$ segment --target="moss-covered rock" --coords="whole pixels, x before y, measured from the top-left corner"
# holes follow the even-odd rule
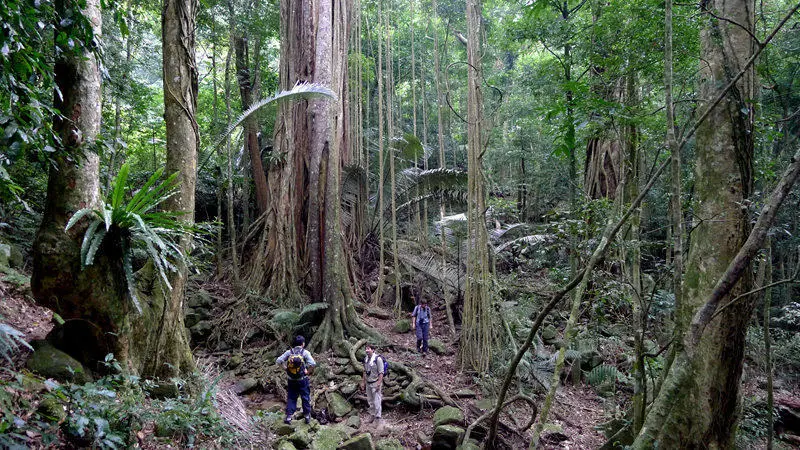
[[[36,349],[27,362],[28,369],[46,378],[52,378],[63,381],[67,381],[79,384],[83,384],[92,380],[91,374],[85,369],[81,363],[67,354],[57,349],[47,342],[41,341],[34,347]]]
[[[459,440],[461,439],[465,432],[463,428],[453,425],[441,425],[434,428],[434,434],[432,438],[431,447],[432,450],[448,450],[456,448]]]
[[[329,403],[329,411],[333,417],[344,417],[352,411],[352,406],[343,396],[336,392],[330,392],[327,396]]]
[[[64,405],[58,400],[52,397],[47,397],[40,402],[38,406],[37,411],[41,416],[47,420],[54,422],[60,422],[66,418],[67,414]]]
[[[288,439],[296,448],[300,449],[304,449],[309,448],[313,439],[308,427],[299,427],[290,435],[289,435]]]
[[[273,448],[276,450],[297,450],[297,447],[289,441],[285,440],[281,440],[277,441]]]
[[[213,303],[213,299],[210,293],[204,289],[200,289],[190,295],[187,301],[187,306],[191,308],[210,308]]]
[[[301,310],[297,322],[300,325],[318,325],[322,320],[329,305],[323,301],[318,303],[313,303],[306,306]]]
[[[274,431],[276,435],[281,436],[286,436],[290,435],[294,432],[294,428],[292,425],[281,422],[279,422],[274,425]]]
[[[403,446],[399,440],[395,438],[391,438],[389,439],[382,439],[375,443],[375,450],[404,450]]]
[[[11,246],[9,245],[0,243],[0,269],[10,268],[11,250]]]
[[[396,323],[393,328],[394,333],[406,333],[410,331],[411,329],[411,320],[409,319],[401,319],[396,322]]]
[[[480,445],[475,441],[471,439],[469,441],[462,444],[457,447],[457,450],[480,450]]]
[[[349,417],[348,417],[346,421],[346,425],[357,429],[360,428],[361,424],[361,420],[359,416],[357,415],[353,415]]]
[[[341,444],[338,448],[338,450],[376,450],[370,433],[363,433]]]
[[[179,386],[175,382],[167,381],[158,382],[148,389],[148,393],[152,398],[161,399],[173,398],[177,398],[180,393]]]
[[[317,432],[311,445],[311,449],[316,450],[323,450],[334,449],[338,447],[340,443],[347,439],[349,435],[339,427],[334,427],[322,426]]]
[[[239,380],[235,383],[232,388],[233,392],[238,395],[242,395],[252,391],[258,387],[258,382],[255,378],[250,377]]]
[[[213,325],[211,321],[205,320],[201,320],[190,328],[190,332],[191,338],[193,343],[201,342],[205,340],[211,333],[213,329]]]
[[[430,339],[428,345],[429,349],[434,353],[438,355],[444,355],[449,354],[446,345],[441,341],[437,339]]]
[[[544,344],[551,345],[556,339],[557,335],[557,331],[555,327],[551,323],[543,328],[541,332],[541,337]]]
[[[433,419],[434,428],[443,425],[452,425],[450,424],[461,425],[464,421],[464,413],[459,409],[452,406],[445,406],[435,411]]]

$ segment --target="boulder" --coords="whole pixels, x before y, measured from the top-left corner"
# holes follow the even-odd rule
[[[164,381],[162,382],[157,382],[150,388],[148,390],[150,397],[157,399],[161,399],[176,398],[179,396],[180,392],[179,386],[176,383],[168,381]]]
[[[348,396],[354,393],[358,388],[358,384],[351,382],[347,382],[343,383],[339,390],[343,395],[347,395]]]
[[[375,450],[404,450],[403,446],[399,440],[395,438],[391,438],[389,439],[382,439],[375,443]]]
[[[456,448],[459,440],[461,439],[465,431],[463,428],[453,425],[443,425],[435,427],[431,445],[431,450],[448,450]]]
[[[184,316],[184,324],[186,328],[191,328],[198,323],[201,319],[200,315],[192,308],[186,308]]]
[[[469,441],[462,444],[457,447],[457,450],[480,450],[480,445],[475,441],[471,439]]]
[[[327,395],[327,397],[329,404],[329,411],[333,417],[344,417],[352,411],[352,406],[343,396],[336,392],[332,392]]]
[[[431,351],[438,355],[444,355],[449,354],[446,345],[441,341],[437,339],[429,339],[428,346]]]
[[[464,421],[464,413],[459,409],[452,406],[445,406],[435,411],[433,419],[433,424],[435,428],[442,425],[462,425]]]
[[[11,251],[11,246],[7,244],[0,244],[0,269],[5,269],[10,267]]]
[[[596,350],[590,350],[581,352],[581,369],[584,371],[590,371],[603,363],[602,355]]]
[[[44,341],[40,341],[34,346],[35,350],[27,362],[28,369],[44,377],[81,384],[92,381],[92,376],[77,360],[52,346],[49,342]]]
[[[187,306],[191,308],[211,308],[213,303],[213,299],[210,293],[203,289],[199,289],[190,295],[187,301]]]
[[[361,424],[361,420],[359,416],[357,415],[353,415],[347,418],[346,425],[357,429],[360,428]]]
[[[60,422],[67,418],[67,414],[64,405],[58,400],[52,397],[47,397],[41,401],[38,406],[37,411],[41,416],[50,421],[55,422]]]
[[[200,321],[190,328],[190,332],[193,343],[199,342],[205,340],[211,333],[213,326],[211,322],[206,320]]]
[[[9,264],[11,268],[22,269],[24,264],[24,257],[22,251],[20,251],[19,247],[12,244],[7,244],[10,245],[10,251]]]
[[[297,449],[294,444],[293,445],[290,441],[284,440],[280,440],[275,444],[274,449],[277,450],[297,450]]]
[[[376,450],[370,433],[363,433],[341,444],[338,448],[338,450]]]
[[[255,378],[249,377],[240,380],[233,385],[232,389],[234,393],[238,395],[242,395],[252,391],[258,386],[258,382]]]
[[[227,367],[230,369],[234,369],[240,366],[243,362],[243,356],[240,354],[235,354],[230,357],[227,362]]]
[[[311,435],[310,431],[308,427],[300,427],[290,435],[289,435],[288,439],[296,448],[300,449],[304,449],[309,448],[313,439]]]
[[[541,332],[541,337],[544,344],[551,345],[556,339],[557,335],[557,331],[555,327],[551,324],[544,327]]]
[[[392,330],[396,333],[406,333],[410,331],[411,329],[411,320],[409,319],[402,319],[398,320]]]
[[[274,430],[276,435],[281,436],[287,436],[293,433],[294,431],[294,427],[292,427],[292,425],[281,422],[279,422],[279,423],[275,425]]]
[[[303,325],[314,325],[319,324],[322,320],[328,307],[328,304],[324,302],[314,303],[305,306],[301,311],[297,323]]]
[[[334,427],[322,426],[315,436],[312,444],[311,445],[311,449],[316,450],[323,450],[334,449],[348,437],[345,431],[338,427]]]

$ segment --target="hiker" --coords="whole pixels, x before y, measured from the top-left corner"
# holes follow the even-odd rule
[[[417,340],[416,349],[425,356],[428,351],[428,344],[431,327],[431,310],[427,303],[427,299],[423,297],[415,307],[412,313],[412,320],[411,327],[415,332]]]
[[[297,399],[299,395],[302,399],[302,405],[305,423],[309,424],[311,417],[310,386],[308,375],[312,374],[316,364],[309,351],[305,349],[305,340],[303,336],[299,335],[294,338],[292,349],[288,350],[276,359],[276,364],[282,365],[286,370],[288,378],[287,386],[286,415],[284,423],[290,424],[297,407]]]
[[[361,385],[361,389],[366,391],[367,401],[368,399],[370,417],[368,423],[375,421],[381,421],[382,409],[382,385],[385,372],[385,362],[384,358],[376,353],[373,345],[369,343],[365,345],[366,356],[364,362],[364,368],[363,379]]]

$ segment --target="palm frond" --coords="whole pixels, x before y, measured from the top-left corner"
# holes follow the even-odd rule
[[[298,82],[291,90],[279,92],[273,96],[262,99],[254,103],[236,119],[206,151],[211,154],[225,141],[228,136],[250,116],[265,106],[275,102],[284,100],[301,99],[329,98],[335,101],[337,97],[335,93],[327,87],[313,83],[302,83]]]

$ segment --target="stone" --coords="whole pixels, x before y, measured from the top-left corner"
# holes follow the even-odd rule
[[[52,397],[46,397],[38,404],[37,412],[46,419],[53,422],[60,422],[67,418],[67,414],[64,405],[59,401]]]
[[[313,439],[309,430],[308,427],[300,427],[294,431],[291,435],[289,435],[288,439],[296,448],[300,449],[304,449],[309,447]]]
[[[591,350],[587,351],[581,352],[581,369],[584,371],[590,371],[603,363],[602,355],[596,350]]]
[[[347,416],[352,410],[352,405],[340,394],[336,392],[330,392],[327,397],[329,402],[329,411],[333,417],[337,417],[339,418]]]
[[[396,322],[396,323],[393,328],[394,333],[406,333],[410,331],[411,329],[411,320],[409,319],[401,319]]]
[[[433,419],[433,424],[435,428],[442,425],[462,425],[464,421],[464,413],[459,409],[452,406],[444,406],[435,411]]]
[[[258,387],[258,382],[255,378],[249,377],[240,380],[233,385],[232,389],[234,393],[238,395],[242,395],[248,393],[252,391]]]
[[[199,289],[188,299],[187,304],[190,308],[201,308],[199,307],[209,308],[212,306],[213,300],[211,294],[207,291],[203,289]]]
[[[276,435],[281,436],[287,436],[293,433],[294,429],[292,425],[281,422],[280,422],[275,426],[274,430]]]
[[[69,355],[57,349],[47,342],[42,341],[34,346],[35,350],[27,362],[28,369],[46,378],[51,378],[62,381],[68,381],[78,384],[82,384],[92,381],[92,375],[85,369],[81,363]]]
[[[348,417],[346,421],[346,425],[357,429],[360,428],[361,424],[361,420],[359,416],[357,415],[353,415],[349,417]]]
[[[290,441],[284,440],[279,440],[274,447],[275,450],[297,450],[297,449],[294,444],[293,445]]]
[[[334,449],[348,437],[345,431],[338,427],[334,427],[322,426],[316,434],[310,449],[317,450],[323,450]]]
[[[545,327],[541,332],[541,337],[544,344],[551,345],[556,339],[557,335],[557,331],[555,327],[551,324]]]
[[[10,268],[11,250],[11,246],[7,244],[0,244],[0,269]]]
[[[301,325],[318,325],[322,320],[329,305],[323,301],[318,303],[313,303],[306,306],[301,310],[297,323]]]
[[[399,440],[395,438],[391,438],[389,439],[382,439],[375,443],[375,450],[404,450],[403,446]]]
[[[425,446],[429,444],[430,443],[430,439],[428,435],[422,431],[418,431],[416,435],[417,442],[423,446]]]
[[[462,444],[457,447],[457,450],[480,450],[480,445],[475,441],[471,439],[467,442]]]
[[[9,264],[11,268],[22,269],[24,265],[24,258],[23,254],[18,247],[12,244],[8,244],[10,245],[10,251]]]
[[[190,333],[192,338],[192,342],[198,342],[206,339],[210,334],[213,328],[212,322],[205,320],[199,322],[190,328]]]
[[[429,349],[434,353],[438,355],[444,355],[449,354],[446,345],[441,341],[437,339],[430,339],[428,343]]]
[[[345,366],[350,364],[350,359],[348,358],[335,358],[334,361],[336,365]]]
[[[476,398],[478,394],[474,391],[470,389],[465,388],[459,390],[454,393],[453,394],[454,397],[462,399],[463,398]]]
[[[347,383],[343,383],[339,390],[343,395],[347,395],[348,396],[354,393],[358,388],[358,384],[350,382],[345,382]]]
[[[370,433],[364,433],[350,439],[339,446],[337,450],[376,450]]]
[[[227,362],[227,365],[229,369],[234,369],[240,366],[243,362],[243,356],[240,354],[235,354],[230,357]]]
[[[149,389],[148,388],[148,392],[151,398],[160,399],[176,398],[180,395],[180,390],[177,384],[173,382],[166,381],[164,382],[158,382]]]
[[[198,323],[201,319],[200,315],[192,308],[187,308],[184,315],[184,324],[186,328],[191,328]]]
[[[443,425],[435,427],[431,445],[431,450],[448,450],[456,448],[459,441],[462,437],[465,431],[463,428],[453,425]]]

